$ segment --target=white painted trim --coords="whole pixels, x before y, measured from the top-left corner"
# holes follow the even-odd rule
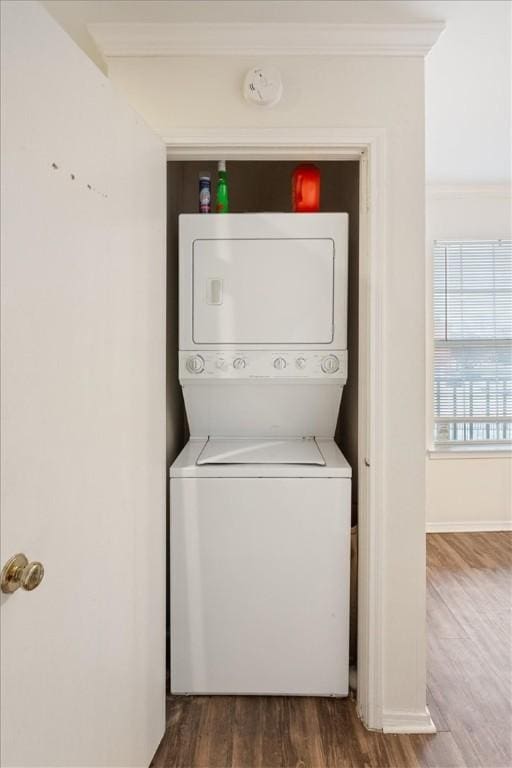
[[[427,184],[426,189],[427,199],[470,199],[479,198],[508,199],[512,197],[512,187],[508,184],[482,185],[449,185]]]
[[[512,458],[512,450],[508,449],[492,448],[469,448],[465,450],[461,448],[447,449],[430,449],[426,452],[430,460],[461,460],[484,459],[488,460],[501,459],[508,459]]]
[[[227,131],[222,128],[178,128],[170,134],[157,130],[165,142],[169,159],[189,160],[194,159],[218,158],[220,153],[224,159],[260,159],[264,156],[279,159],[287,159],[360,160],[365,149],[375,138],[376,134],[370,129],[348,129],[340,126],[327,129],[312,128],[310,131],[291,127],[259,128],[256,133],[255,128],[239,127]],[[337,138],[341,135],[345,137],[345,143],[340,144]],[[383,129],[375,128],[379,135],[383,134]]]
[[[394,710],[389,710],[383,713],[382,722],[382,729],[384,733],[407,734],[430,733],[436,733],[436,728],[429,712],[428,707],[423,711],[413,713]]]
[[[367,329],[364,350],[372,365],[360,367],[359,401],[368,403],[365,426],[362,430],[365,445],[360,448],[369,462],[359,477],[359,585],[358,632],[359,636],[357,710],[367,728],[380,730],[382,726],[382,652],[383,603],[382,598],[384,537],[382,531],[384,516],[385,483],[383,469],[386,465],[386,444],[384,438],[384,408],[385,398],[383,369],[387,336],[385,332],[383,302],[386,231],[386,132],[380,128],[360,128],[333,127],[328,129],[234,129],[217,128],[202,132],[182,129],[166,137],[168,159],[175,160],[222,157],[228,159],[264,159],[270,157],[284,159],[358,159],[361,163],[361,201],[363,205],[360,229],[360,269],[364,270],[363,282],[369,291],[362,295],[364,301],[360,303],[360,327]],[[359,355],[363,358],[363,344]]]
[[[504,521],[482,521],[476,522],[472,521],[462,522],[426,522],[426,532],[431,533],[485,532],[500,531],[512,531],[512,520]]]
[[[357,709],[359,715],[368,728],[382,729],[382,667],[383,643],[382,638],[383,616],[383,532],[385,485],[384,399],[385,395],[383,369],[386,338],[385,319],[382,296],[384,288],[383,267],[386,262],[386,199],[385,191],[386,139],[384,131],[375,131],[375,135],[367,144],[366,156],[361,163],[360,279],[359,314],[360,335],[365,327],[370,340],[365,349],[360,344],[359,357],[359,402],[361,407],[359,430],[360,444],[358,518],[358,676]],[[369,478],[366,485],[362,481],[365,475]]]
[[[104,22],[87,24],[87,28],[104,58],[121,57],[230,55],[252,56],[285,55],[415,56],[425,57],[444,30],[445,22],[399,24],[273,23],[230,23],[226,22],[208,23],[199,22],[175,23]]]

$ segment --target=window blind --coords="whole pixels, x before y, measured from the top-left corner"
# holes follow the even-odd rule
[[[512,440],[512,240],[490,240],[486,241],[435,241],[434,247],[434,445],[449,445],[503,443]]]

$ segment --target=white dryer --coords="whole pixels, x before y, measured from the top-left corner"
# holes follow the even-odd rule
[[[191,438],[171,468],[171,689],[173,693],[346,695],[348,691],[348,655],[351,469],[332,439],[346,376],[347,254],[347,214],[236,214],[219,216],[189,215],[180,216],[180,373]]]

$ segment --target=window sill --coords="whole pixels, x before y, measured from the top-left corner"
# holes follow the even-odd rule
[[[431,448],[426,451],[429,458],[434,460],[443,459],[502,459],[500,458],[508,459],[512,458],[512,446],[469,446],[459,446],[436,448]]]

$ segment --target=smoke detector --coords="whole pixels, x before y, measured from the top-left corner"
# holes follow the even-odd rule
[[[243,91],[244,96],[247,101],[261,106],[270,107],[278,103],[281,99],[283,87],[280,73],[276,68],[268,66],[253,68],[247,72],[244,82]]]

